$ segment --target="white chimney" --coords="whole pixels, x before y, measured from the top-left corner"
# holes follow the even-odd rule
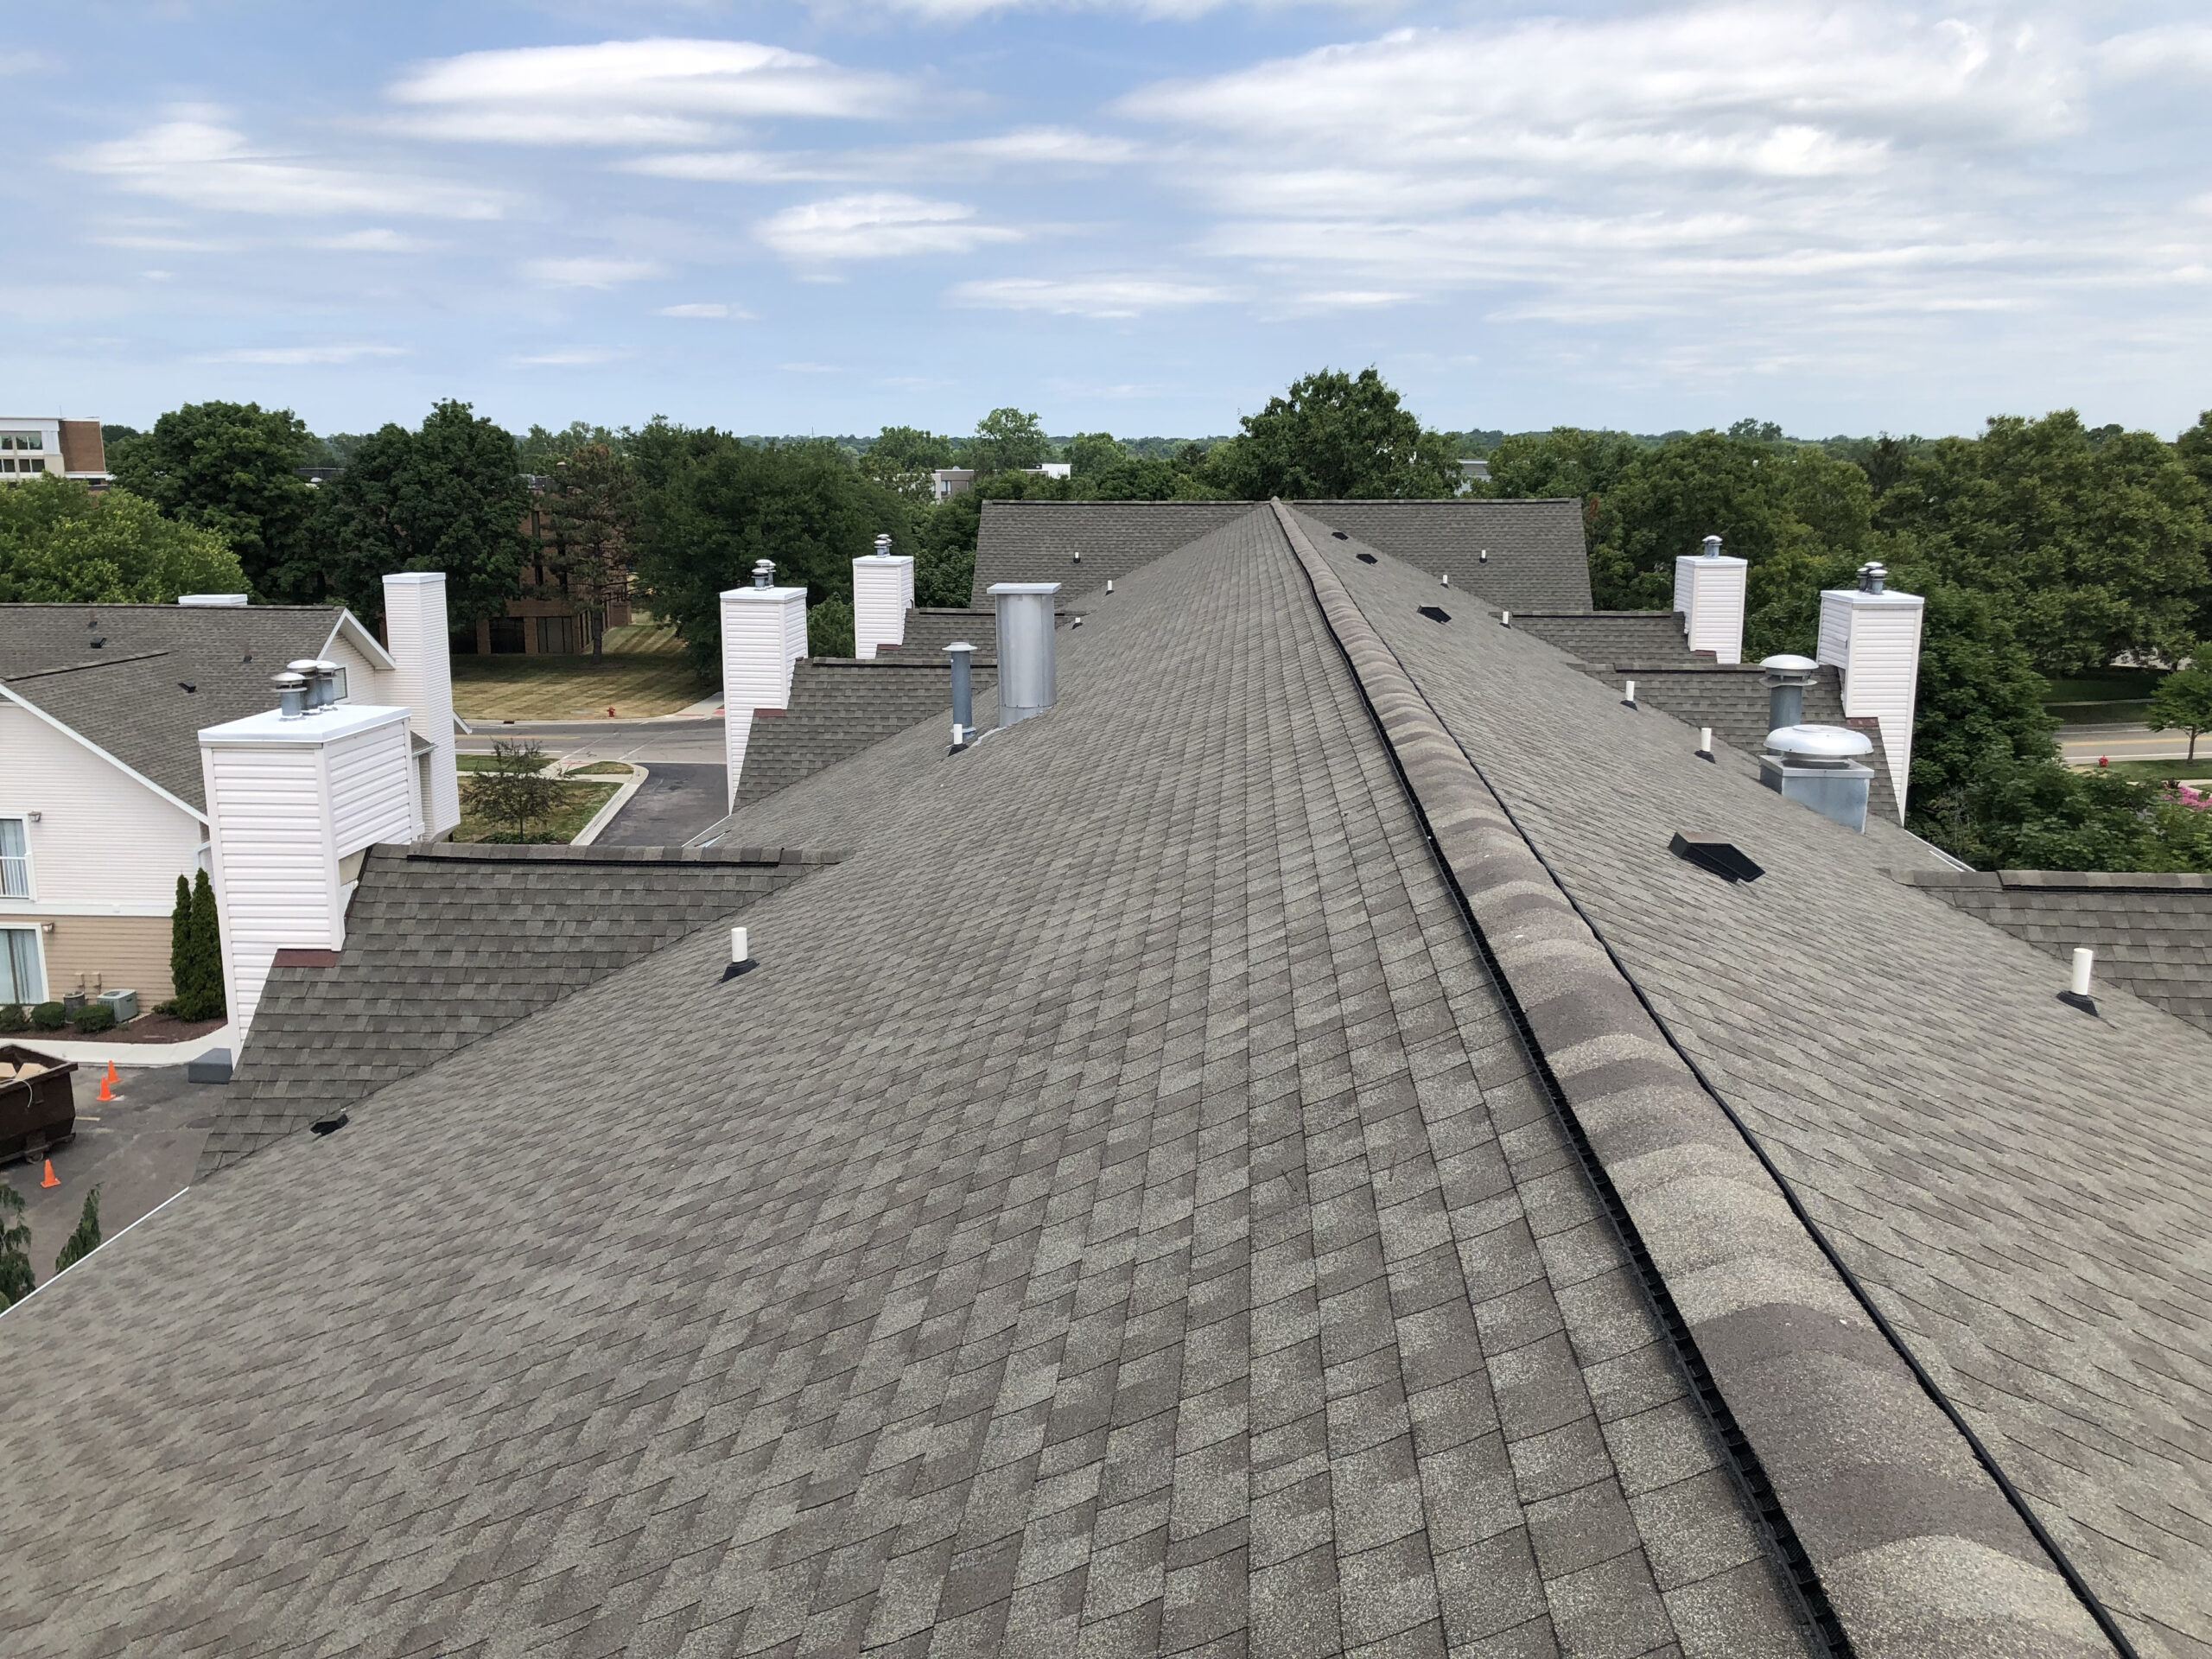
[[[1747,560],[1720,554],[1722,538],[1715,534],[1705,537],[1702,555],[1676,558],[1673,608],[1683,617],[1688,648],[1694,652],[1711,652],[1717,664],[1740,664],[1746,599]]]
[[[1848,719],[1874,719],[1880,732],[1900,820],[1904,817],[1910,772],[1924,601],[1921,596],[1885,590],[1886,569],[1878,563],[1861,567],[1858,588],[1822,592],[1817,658],[1820,663],[1840,667],[1844,713]]]
[[[367,847],[410,840],[420,817],[407,709],[348,704],[295,716],[274,709],[200,731],[212,880],[217,898],[226,990],[232,1022],[244,1040],[276,951],[285,948],[339,950],[344,944],[346,908]]]
[[[391,574],[383,577],[388,650],[396,664],[394,691],[409,709],[411,730],[431,747],[418,761],[417,791],[423,809],[423,840],[441,840],[459,826],[461,812],[458,785],[446,576],[441,572]]]
[[[909,556],[892,556],[888,534],[877,536],[874,553],[854,560],[854,608],[856,657],[872,661],[880,646],[902,645],[906,615],[915,601],[914,559]]]
[[[793,668],[807,650],[806,588],[773,587],[773,563],[762,559],[753,568],[754,586],[724,591],[720,597],[728,791],[730,804],[734,804],[754,710],[787,709]]]

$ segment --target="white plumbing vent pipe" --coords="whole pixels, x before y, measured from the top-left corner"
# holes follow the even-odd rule
[[[1637,682],[1631,678],[1624,682],[1624,703],[1632,707],[1637,704]]]
[[[2078,947],[2072,950],[2070,993],[2076,997],[2087,998],[2090,994],[2094,953],[2090,948]]]
[[[1713,749],[1713,728],[1700,728],[1699,753],[1711,755]]]
[[[730,960],[733,964],[741,964],[750,960],[747,929],[744,926],[733,926],[730,931]]]

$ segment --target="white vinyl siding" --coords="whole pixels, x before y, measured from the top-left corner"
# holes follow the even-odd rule
[[[13,909],[51,915],[168,915],[179,874],[189,877],[200,868],[199,849],[207,838],[201,820],[135,775],[21,706],[0,700],[0,818],[21,822],[35,899],[0,895],[0,921]]]
[[[411,785],[413,769],[409,760],[409,728],[405,723],[396,723],[329,742],[323,750],[330,791],[332,834],[339,856],[378,842],[405,842],[413,838],[418,821]]]
[[[325,829],[319,753],[311,748],[238,748],[203,751],[212,815],[222,826],[214,876],[224,919],[230,1015],[241,1031],[249,1024],[276,949],[307,943],[330,945],[336,929],[336,872]]]

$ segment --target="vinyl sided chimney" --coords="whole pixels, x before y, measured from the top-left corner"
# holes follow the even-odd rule
[[[446,575],[441,572],[409,572],[383,576],[388,650],[395,663],[394,690],[408,709],[411,731],[430,747],[418,760],[417,791],[423,811],[423,840],[442,840],[458,827],[461,815],[457,772]]]
[[[734,804],[755,709],[786,709],[794,667],[807,649],[806,588],[774,587],[772,561],[761,560],[754,567],[753,586],[724,591],[720,597],[727,781],[729,805]]]
[[[1844,710],[1847,719],[1873,719],[1878,724],[1901,821],[1904,815],[1914,727],[1924,601],[1922,596],[1887,591],[1885,567],[1873,563],[1861,568],[1857,588],[1822,591],[1817,658],[1820,663],[1840,668]]]
[[[878,535],[874,553],[854,560],[854,609],[856,657],[873,660],[880,646],[902,645],[906,616],[915,602],[914,560],[911,556],[893,556],[889,535]]]
[[[310,683],[303,715],[273,709],[199,732],[210,844],[211,878],[217,898],[226,988],[232,1020],[242,1040],[249,1029],[276,950],[284,948],[341,949],[344,944],[346,909],[366,849],[378,843],[406,843],[420,819],[408,708],[329,704],[316,709]]]
[[[995,603],[997,617],[999,727],[1004,728],[1048,709],[1056,700],[1054,597],[1060,583],[995,583],[987,590]]]
[[[1693,652],[1710,652],[1717,664],[1740,664],[1745,619],[1748,561],[1721,554],[1722,537],[1713,535],[1706,537],[1701,555],[1678,556],[1675,562],[1674,609],[1683,617],[1688,646]]]

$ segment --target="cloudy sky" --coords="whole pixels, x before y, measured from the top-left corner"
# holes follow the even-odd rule
[[[870,431],[889,422],[962,430],[994,404],[1037,410],[1052,431],[1213,434],[1311,367],[1377,364],[1433,425],[1520,429],[1565,423],[1658,429],[1760,416],[1796,431],[1973,431],[1986,414],[2075,405],[2089,418],[2175,431],[2212,400],[2212,16],[2198,3],[1896,7],[1870,3],[1433,4],[1414,0],[340,0],[126,4],[78,0],[65,28],[7,30],[0,66],[16,163],[0,172],[11,323],[0,340],[0,412],[67,412],[142,425],[177,402],[219,396],[295,407],[318,430],[361,429],[458,395],[511,425],[673,417],[748,431]]]

